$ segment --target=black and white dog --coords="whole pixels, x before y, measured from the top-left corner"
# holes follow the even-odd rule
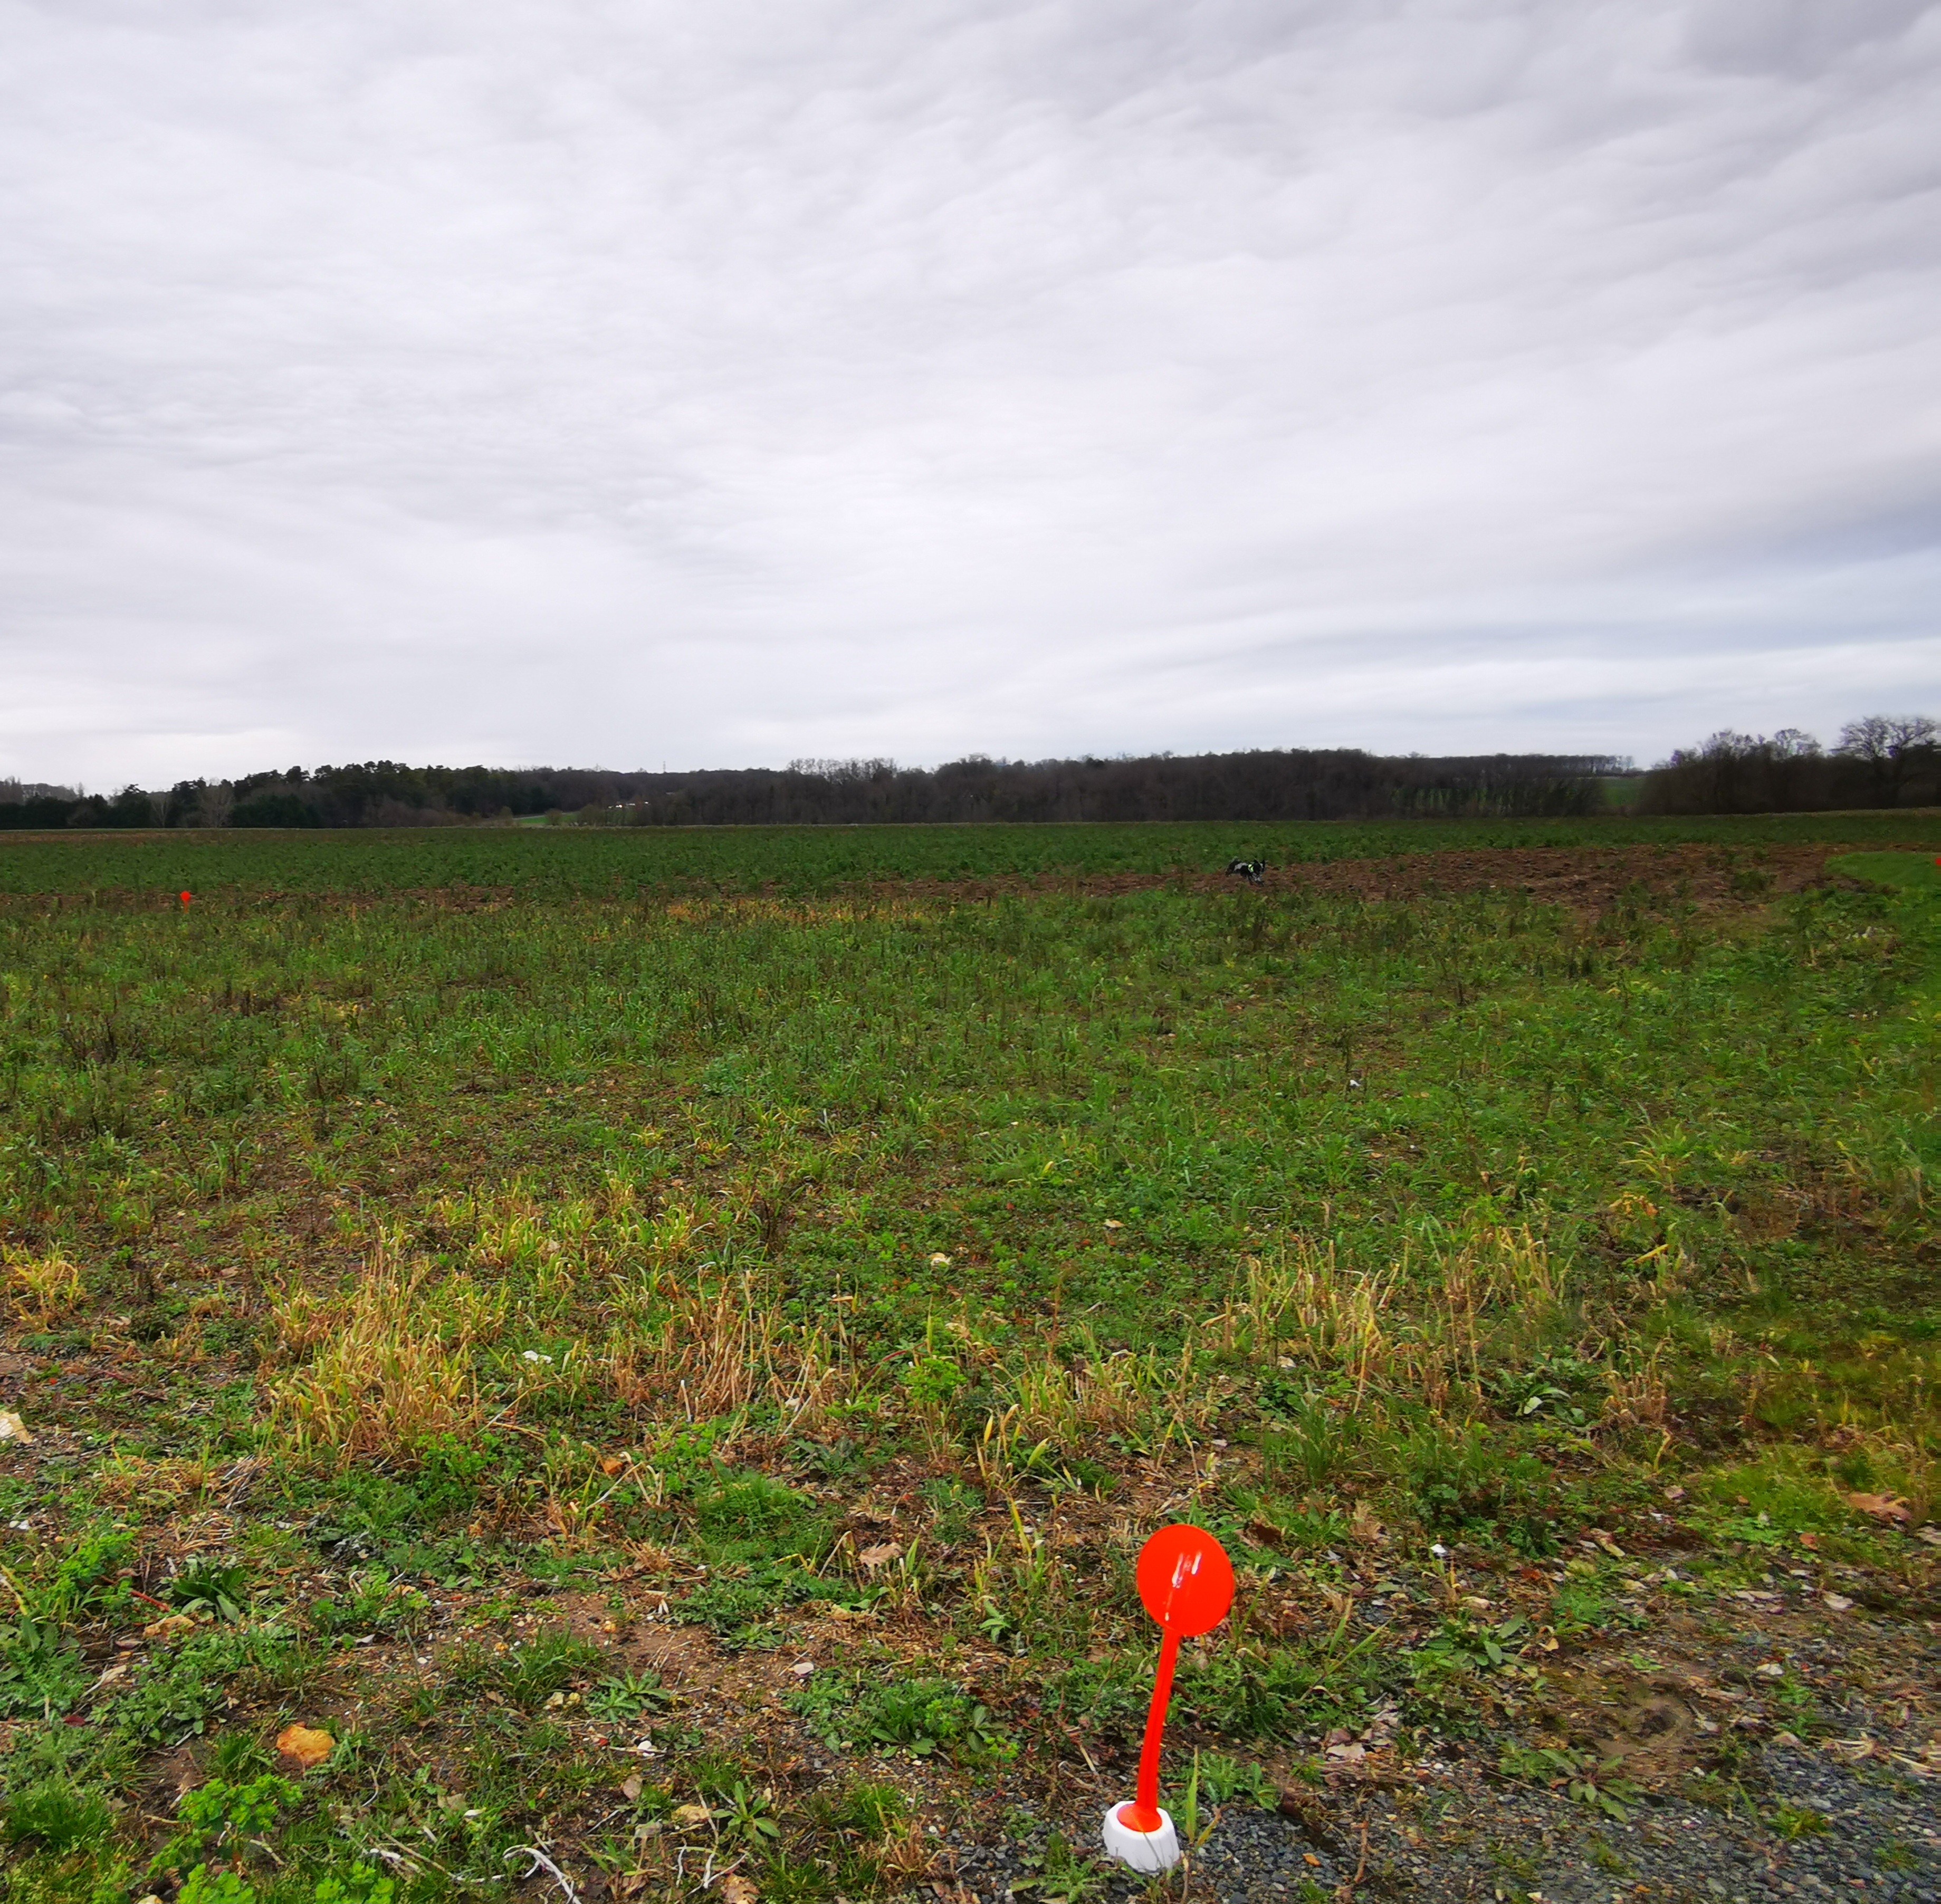
[[[1241,877],[1256,885],[1262,884],[1267,863],[1265,860],[1236,858],[1229,862],[1225,869],[1228,875]]]

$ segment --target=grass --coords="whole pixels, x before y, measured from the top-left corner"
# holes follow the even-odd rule
[[[1514,848],[1710,844],[1730,849],[1814,843],[1921,848],[1933,839],[1934,816],[1921,811],[1873,811],[1740,818],[1607,816],[1570,821],[1521,821],[606,829],[456,828],[87,833],[8,835],[0,844],[0,891],[25,896],[142,891],[177,905],[180,890],[336,897],[466,891],[561,900],[683,894],[810,895],[882,881],[1050,879],[1079,875],[1166,875],[1182,866],[1216,871],[1237,852],[1263,854],[1273,864]]]
[[[1941,860],[1927,854],[1879,851],[1837,855],[1831,863],[1832,869],[1851,877],[1904,889],[1925,891],[1941,891]]]
[[[1336,1728],[1387,1751],[1515,1722],[1567,1662],[1635,1650],[1700,1588],[1729,1594],[1786,1566],[1855,1569],[1917,1603],[1928,1549],[1848,1496],[1899,1501],[1912,1527],[1936,1513],[1933,970],[1941,926],[1920,854],[1856,854],[1857,882],[1698,909],[1643,886],[1588,914],[1495,891],[1383,901],[1291,891],[867,890],[872,881],[1205,863],[1232,830],[1102,828],[747,834],[96,836],[0,845],[0,1285],[11,1400],[35,1441],[0,1444],[0,1783],[14,1858],[0,1898],[125,1894],[140,1870],[261,1899],[509,1895],[527,1844],[632,1894],[680,1887],[685,1843],[741,1858],[778,1896],[855,1896],[923,1878],[923,1807],[1047,1803],[1060,1777],[1128,1775],[1153,1652],[1129,1562],[1157,1514],[1218,1531],[1243,1583],[1233,1618],[1182,1660],[1175,1723],[1209,1792],[1258,1799]],[[1938,842],[1932,818],[1527,828],[1519,838]],[[1516,1760],[1618,1817],[1633,1788],[1554,1743]],[[1390,851],[1401,830],[1310,828],[1267,851]],[[280,1763],[273,1742],[293,1720],[332,1734],[314,1771]],[[668,894],[697,880],[763,899]],[[144,896],[193,882],[188,909]]]

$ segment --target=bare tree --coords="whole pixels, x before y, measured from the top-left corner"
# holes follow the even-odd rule
[[[224,827],[228,824],[235,802],[233,784],[227,781],[208,784],[199,791],[196,824],[207,827]]]
[[[1837,754],[1866,763],[1884,805],[1897,805],[1903,786],[1915,768],[1930,759],[1941,737],[1941,724],[1929,717],[1873,715],[1849,723],[1842,729]]]

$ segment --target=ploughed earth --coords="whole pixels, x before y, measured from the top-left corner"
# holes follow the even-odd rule
[[[1826,882],[1828,859],[1872,848],[1835,845],[1768,845],[1745,848],[1687,843],[1602,848],[1563,847],[1446,851],[1268,865],[1260,889],[1279,892],[1301,891],[1387,900],[1487,890],[1525,893],[1538,901],[1600,912],[1628,894],[1643,893],[1658,902],[1683,900],[1706,909],[1761,901]],[[983,897],[1018,892],[1060,891],[1093,896],[1123,894],[1171,886],[1201,891],[1247,890],[1249,883],[1236,875],[1183,870],[1168,874],[1128,873],[954,881],[917,880],[876,882],[870,890],[884,897],[915,894]]]

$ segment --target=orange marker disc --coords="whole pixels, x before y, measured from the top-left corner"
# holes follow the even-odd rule
[[[1163,1628],[1184,1637],[1196,1637],[1209,1632],[1224,1618],[1235,1597],[1235,1578],[1230,1562],[1217,1540],[1203,1528],[1177,1524],[1156,1532],[1142,1547],[1136,1566],[1137,1588],[1147,1612]]]

